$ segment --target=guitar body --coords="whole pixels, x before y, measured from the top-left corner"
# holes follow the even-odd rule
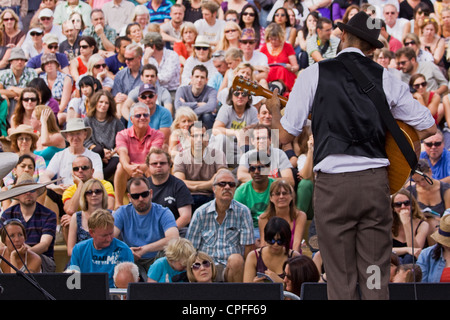
[[[387,131],[385,147],[390,164],[388,168],[388,175],[391,195],[395,193],[401,189],[409,178],[411,173],[411,168],[390,132]],[[240,77],[235,77],[232,87],[237,90],[241,90],[251,95],[262,96],[268,99],[272,97],[273,93],[269,90],[260,86],[255,82],[250,81]],[[420,155],[421,145],[417,134],[415,130],[404,122],[397,120],[397,123],[410,144],[414,150],[418,159]],[[286,105],[287,101],[285,97],[279,96],[281,106],[283,109]]]
[[[391,165],[388,168],[388,175],[391,195],[395,193],[401,189],[409,178],[411,173],[411,168],[390,132],[386,132],[386,139],[385,148]],[[418,159],[419,159],[421,147],[421,142],[415,130],[404,122],[397,120],[397,123],[413,149]]]

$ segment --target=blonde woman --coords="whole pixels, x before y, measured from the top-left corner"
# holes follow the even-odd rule
[[[79,77],[77,83],[77,88],[79,89],[79,84],[80,79],[87,75],[90,75],[99,80],[104,90],[111,91],[114,83],[113,79],[108,76],[108,71],[106,63],[104,57],[98,53],[91,55],[87,63],[87,72]]]
[[[189,282],[210,283],[214,282],[217,273],[214,261],[211,256],[202,251],[198,251],[191,255],[187,262],[187,275]]]
[[[194,122],[198,120],[198,116],[196,114],[190,107],[181,107],[175,111],[175,118],[171,126],[171,134],[169,142],[169,152],[172,158],[175,159],[176,155],[186,149],[190,149],[191,143],[189,129]]]
[[[225,50],[225,51],[229,49],[230,48],[239,48],[239,40],[242,34],[242,30],[236,22],[232,21],[227,21],[225,25],[223,33],[219,42],[215,49],[215,51]]]
[[[195,253],[195,249],[190,241],[184,238],[177,238],[170,241],[164,251],[165,256],[157,259],[150,267],[147,274],[148,277],[147,282],[153,283],[158,282],[158,283],[171,282],[186,282],[187,280],[186,274],[187,262],[190,257]]]
[[[194,48],[193,48],[198,32],[195,26],[192,22],[185,22],[181,28],[180,33],[181,37],[181,41],[175,42],[173,50],[179,55],[180,63],[183,67],[186,60],[193,55]]]

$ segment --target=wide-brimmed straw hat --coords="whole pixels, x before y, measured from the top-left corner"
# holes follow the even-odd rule
[[[9,139],[12,141],[16,139],[21,134],[27,134],[31,136],[35,144],[39,138],[38,134],[35,132],[31,126],[23,124],[22,124],[13,129],[12,131],[9,135]]]
[[[92,135],[92,128],[88,126],[86,126],[82,118],[71,118],[67,120],[67,121],[65,130],[61,130],[61,133],[66,140],[66,133],[78,131],[85,130],[87,131],[87,135],[86,140]]]
[[[384,46],[382,42],[378,40],[380,34],[381,26],[381,20],[372,18],[363,11],[361,11],[356,14],[345,24],[341,22],[338,22],[337,25],[340,30],[345,31],[354,35],[361,39],[366,41],[376,48],[381,48]]]
[[[431,236],[435,241],[445,246],[450,247],[450,214],[448,214],[443,216],[440,220],[440,222],[438,230],[434,232]]]
[[[32,176],[27,173],[22,173],[17,179],[16,183],[10,189],[6,191],[0,192],[0,202],[9,199],[13,199],[18,196],[25,193],[34,191],[38,192],[38,196],[41,196],[46,190],[46,186],[55,182],[61,180],[61,178],[44,183],[36,183]]]

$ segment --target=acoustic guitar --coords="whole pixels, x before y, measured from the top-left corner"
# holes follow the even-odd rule
[[[410,177],[411,169],[407,161],[389,130],[386,134],[385,148],[390,164],[388,168],[388,174],[390,190],[391,195],[395,193],[401,189]],[[261,96],[269,99],[273,96],[273,92],[265,88],[254,82],[247,80],[241,76],[239,77],[235,77],[232,86],[235,90],[243,91],[250,95],[257,96]],[[396,121],[415,153],[418,159],[419,159],[421,147],[421,143],[416,131],[412,127],[401,121]],[[285,96],[278,95],[282,109],[286,106],[288,100]]]

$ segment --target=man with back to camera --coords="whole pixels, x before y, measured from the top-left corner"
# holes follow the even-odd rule
[[[337,23],[342,32],[340,50],[338,57],[314,64],[303,71],[295,83],[283,116],[281,116],[277,88],[266,106],[272,111],[274,128],[279,129],[279,143],[286,143],[298,137],[311,112],[314,141],[314,169],[316,176],[314,195],[314,211],[320,250],[327,273],[327,285],[328,299],[389,299],[390,254],[392,246],[391,233],[392,219],[389,184],[386,168],[389,164],[384,146],[385,130],[377,109],[344,65],[343,61],[349,61],[366,75],[374,85],[373,90],[384,97],[394,118],[405,122],[416,130],[421,140],[437,132],[434,120],[427,108],[419,104],[412,96],[407,85],[391,76],[388,72],[368,57],[376,49],[384,46],[378,39],[381,23],[360,11],[347,24]],[[377,267],[379,287],[369,288],[372,266]],[[360,289],[361,297],[358,292],[357,283]]]

